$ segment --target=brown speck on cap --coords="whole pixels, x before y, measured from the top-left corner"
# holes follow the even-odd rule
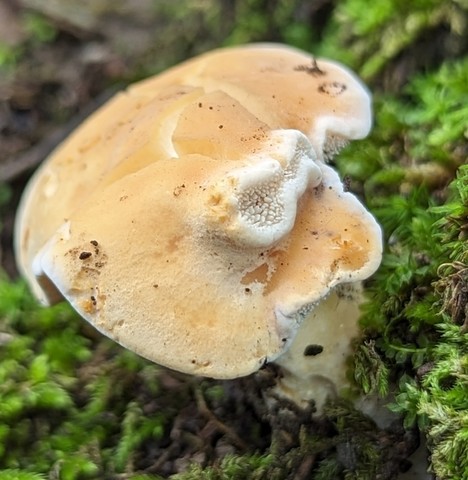
[[[185,184],[181,184],[181,185],[176,186],[173,191],[173,195],[176,197],[177,197],[182,193],[185,188]]]
[[[345,84],[340,82],[324,82],[318,87],[318,91],[327,95],[334,97],[341,95],[347,88]]]

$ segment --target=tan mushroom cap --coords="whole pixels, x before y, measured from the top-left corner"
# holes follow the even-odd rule
[[[175,67],[164,74],[141,82],[131,89],[142,95],[147,94],[151,96],[155,90],[165,86],[173,85],[174,81],[181,84],[202,87],[205,92],[224,91],[272,129],[289,128],[299,130],[306,134],[320,156],[336,153],[348,140],[363,138],[369,133],[372,118],[369,92],[354,74],[344,66],[329,60],[317,59],[297,49],[281,45],[266,44],[255,45],[216,50]]]
[[[103,332],[134,351],[156,362],[177,370],[220,378],[236,377],[256,370],[266,361],[275,359],[289,344],[303,316],[308,313],[309,308],[338,283],[365,277],[375,269],[380,249],[378,230],[367,213],[351,194],[342,192],[338,178],[329,167],[323,165],[324,177],[320,188],[310,189],[302,195],[293,232],[283,240],[266,249],[255,248],[244,250],[218,236],[216,231],[207,228],[214,222],[210,215],[207,221],[204,209],[212,201],[207,178],[223,178],[229,174],[230,167],[203,156],[191,156],[175,160],[157,162],[134,174],[125,177],[92,196],[52,238],[37,258],[35,268],[50,279],[81,315]]]
[[[322,128],[340,110],[341,119],[350,116],[349,107],[358,97],[363,101],[357,116],[361,131],[346,130],[350,138],[365,134],[365,122],[370,125],[369,102],[364,89],[350,73],[340,71],[337,82],[347,82],[339,100],[327,94],[323,103],[318,83],[325,76],[335,79],[336,65],[319,60],[320,77],[299,67],[313,65],[311,57],[290,48],[261,46],[237,48],[208,54],[130,88],[107,103],[64,142],[38,171],[26,191],[18,216],[16,234],[18,262],[39,297],[51,303],[64,296],[84,318],[121,344],[158,363],[185,372],[221,378],[245,376],[282,353],[291,342],[304,315],[337,284],[367,278],[381,262],[380,228],[353,195],[344,192],[336,172],[321,162],[324,153],[316,145],[327,146],[332,135],[344,135],[343,126]],[[265,69],[272,76],[263,91],[254,89],[254,57],[258,58],[258,75]],[[227,71],[232,63],[229,79],[218,77],[214,66],[226,57],[220,71]],[[270,83],[278,85],[274,95]]]

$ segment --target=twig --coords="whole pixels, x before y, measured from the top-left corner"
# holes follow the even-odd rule
[[[228,437],[237,448],[245,452],[248,448],[245,442],[238,436],[236,432],[219,420],[208,407],[200,387],[195,387],[195,396],[197,404],[199,410],[209,421],[213,422],[217,429]]]

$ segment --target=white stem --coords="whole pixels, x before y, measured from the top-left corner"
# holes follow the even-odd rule
[[[279,381],[276,387],[276,393],[288,398],[303,408],[313,399],[319,414],[327,398],[336,396],[344,389],[349,386],[346,376],[347,364],[351,350],[351,342],[358,334],[358,321],[360,314],[360,304],[362,300],[362,288],[360,282],[339,285],[310,312],[301,325],[289,349],[274,362],[283,369],[283,376]]]

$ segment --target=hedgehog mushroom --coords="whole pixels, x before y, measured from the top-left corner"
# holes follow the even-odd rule
[[[16,222],[16,250],[19,265],[38,297],[46,304],[65,298],[87,320],[107,336],[152,361],[186,373],[223,379],[248,375],[276,359],[285,371],[279,390],[297,401],[321,396],[316,376],[308,375],[312,383],[297,397],[288,393],[305,370],[301,329],[305,328],[307,345],[320,344],[331,355],[325,339],[340,336],[343,346],[334,367],[321,371],[333,386],[342,380],[343,357],[356,330],[355,316],[358,294],[349,294],[378,267],[381,253],[380,230],[373,218],[353,195],[344,191],[337,174],[322,161],[350,139],[364,136],[370,128],[370,101],[366,90],[351,73],[331,62],[314,59],[303,52],[280,46],[253,45],[211,52],[133,86],[104,105],[69,137],[38,170],[25,191]],[[341,302],[338,320],[331,320],[334,300]],[[297,356],[300,366],[296,373],[293,365]]]

